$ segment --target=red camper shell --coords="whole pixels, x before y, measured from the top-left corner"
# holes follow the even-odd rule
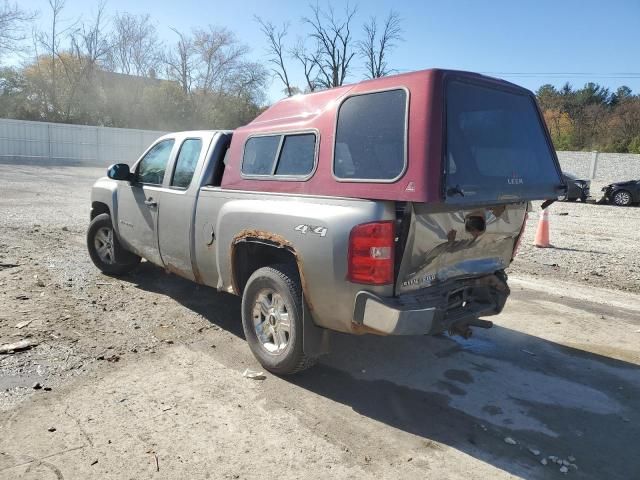
[[[431,69],[370,80],[315,93],[290,97],[276,103],[247,125],[235,130],[227,158],[222,188],[229,189],[373,199],[433,203],[445,201],[446,100],[445,89],[448,81],[467,82],[528,97],[533,103],[537,123],[544,124],[533,93],[512,83],[469,72]],[[387,113],[382,106],[371,119],[366,109],[353,108],[351,112],[346,111],[351,99],[381,92],[395,92],[394,106],[402,103],[403,122],[396,122],[403,138],[402,146],[393,153],[398,159],[398,171],[379,178],[361,178],[337,174],[336,162],[341,149],[338,128],[340,120],[350,115],[351,121],[358,122],[365,128],[372,128],[385,121]],[[316,136],[314,165],[308,175],[288,177],[276,175],[248,175],[243,170],[243,159],[248,142],[252,137],[312,133]],[[542,128],[545,143],[555,164],[554,175],[559,176],[560,169],[546,128]],[[388,110],[389,115],[398,115],[398,108],[393,107]]]

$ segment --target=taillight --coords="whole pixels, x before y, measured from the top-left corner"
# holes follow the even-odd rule
[[[394,268],[395,234],[393,221],[383,221],[358,225],[351,230],[349,241],[348,262],[348,272],[347,279],[352,282],[376,285],[392,284],[394,277]]]
[[[515,243],[513,252],[512,259],[516,257],[518,251],[522,241],[524,234],[528,218],[528,212],[525,212],[525,214],[523,224]]]

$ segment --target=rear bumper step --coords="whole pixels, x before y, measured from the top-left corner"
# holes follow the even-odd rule
[[[457,325],[464,325],[490,328],[493,323],[477,317],[494,315],[501,312],[509,293],[505,275],[490,275],[479,278],[446,282],[445,284],[424,289],[416,294],[394,297],[380,297],[370,292],[360,291],[356,297],[354,313],[354,322],[378,333],[389,335],[414,335],[435,334],[450,330]]]

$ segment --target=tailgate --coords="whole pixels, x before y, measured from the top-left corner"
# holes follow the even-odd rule
[[[409,216],[405,218],[405,243],[396,284],[396,295],[406,293],[451,279],[477,276],[494,273],[507,267],[512,259],[515,243],[521,232],[528,206],[526,202],[473,209],[462,209],[424,204],[408,204]]]

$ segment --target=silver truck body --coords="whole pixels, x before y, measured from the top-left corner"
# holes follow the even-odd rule
[[[212,170],[220,162],[229,141],[229,131],[200,131],[169,134],[157,140],[174,139],[175,143],[161,186],[100,178],[92,189],[92,216],[108,211],[119,240],[126,248],[153,263],[187,279],[228,292],[241,294],[242,286],[234,259],[238,246],[251,243],[285,251],[294,257],[299,271],[306,304],[315,326],[344,332],[388,334],[427,334],[450,327],[443,317],[451,308],[463,308],[471,298],[452,305],[449,294],[457,288],[468,296],[483,278],[495,285],[494,273],[505,268],[512,259],[515,243],[521,231],[528,204],[522,203],[471,211],[444,205],[436,207],[408,203],[402,207],[408,226],[405,247],[395,285],[366,286],[346,281],[349,233],[356,224],[398,219],[398,204],[392,201],[374,201],[361,199],[234,190],[208,185]],[[180,144],[187,138],[202,138],[203,147],[191,184],[187,189],[176,189],[168,184]],[[502,298],[475,309],[467,308],[462,318],[498,313],[504,303]],[[464,227],[469,214],[484,217],[486,230],[480,237]],[[420,296],[435,284],[449,286],[440,299]],[[460,282],[457,287],[451,288],[451,282]],[[506,298],[508,291],[505,282],[503,289]]]

